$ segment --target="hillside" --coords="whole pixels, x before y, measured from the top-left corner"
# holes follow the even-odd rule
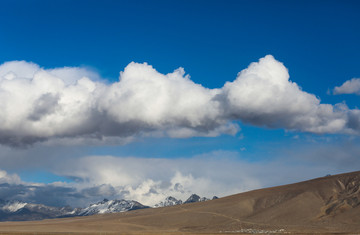
[[[122,213],[98,215],[93,216],[26,222],[6,222],[0,223],[0,232],[39,232],[48,234],[54,232],[70,232],[86,234],[103,232],[112,233],[227,233],[263,233],[267,232],[276,233],[299,232],[306,233],[317,232],[321,233],[350,232],[360,232],[360,171],[344,174],[324,177],[294,184],[256,190],[209,201],[178,205],[169,207],[144,209]]]

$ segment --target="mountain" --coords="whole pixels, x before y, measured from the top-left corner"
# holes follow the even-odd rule
[[[149,208],[143,205],[138,202],[129,200],[110,200],[104,199],[103,201],[96,203],[92,204],[85,208],[77,208],[73,209],[70,207],[56,207],[48,206],[41,204],[36,204],[28,203],[17,201],[8,201],[0,200],[0,221],[18,221],[37,220],[68,217],[83,216],[98,214],[121,212],[129,211],[138,209]]]
[[[160,202],[154,206],[154,208],[163,207],[173,206],[178,205],[190,203],[196,202],[207,201],[211,199],[205,197],[201,197],[196,194],[192,194],[185,202],[182,202],[182,200],[178,200],[175,198],[171,196],[167,197],[164,201]],[[213,199],[218,199],[218,197],[214,196]]]
[[[122,212],[140,209],[148,208],[148,206],[145,206],[136,201],[130,200],[110,200],[104,199],[103,201],[93,204],[92,204],[88,207],[81,209],[77,212],[76,216],[85,216],[97,214],[113,213],[118,212]]]
[[[70,207],[55,207],[18,201],[5,201],[0,199],[0,221],[20,221],[37,220],[69,217],[82,216],[86,216],[98,214],[103,214],[129,211],[133,210],[149,208],[148,206],[143,205],[137,201],[120,199],[122,200],[112,200],[104,199],[103,201],[96,203],[84,208],[77,208],[73,209]],[[164,207],[183,204],[183,202],[173,197],[169,196],[162,202],[155,205],[155,207]],[[205,197],[201,198],[197,195],[193,193],[184,203],[196,202],[210,200]]]
[[[160,202],[154,206],[156,208],[161,207],[165,207],[177,205],[181,205],[183,203],[182,200],[178,200],[175,198],[171,196],[170,196],[168,197],[164,200],[165,201]]]
[[[148,206],[143,205],[137,201],[120,199],[122,200],[112,200],[104,199],[103,201],[96,203],[84,208],[77,208],[73,209],[70,207],[55,207],[18,201],[8,201],[0,200],[0,221],[18,221],[37,220],[69,217],[82,216],[86,216],[98,214],[103,214],[129,211],[133,210],[149,208]],[[183,203],[183,202],[173,197],[169,196],[162,202],[155,205],[155,207],[164,207],[184,204]],[[189,203],[210,200],[205,197],[201,198],[197,195],[193,193],[184,203]]]
[[[119,231],[125,234],[171,234],[228,233],[270,233],[279,234],[283,233],[320,234],[338,233],[349,234],[360,234],[360,171],[351,173],[329,176],[293,184],[256,190],[208,201],[183,204],[175,206],[155,208],[117,213],[61,219],[25,222],[6,222],[0,223],[0,233],[21,233],[25,231],[29,234],[40,232],[48,234],[63,233],[85,234],[92,233],[115,233]]]
[[[195,194],[192,194],[184,203],[184,204],[198,202],[206,201],[211,200],[205,197],[202,197],[202,198],[199,196]]]
[[[74,214],[74,210],[69,207],[55,207],[47,206],[40,204],[36,204],[28,203],[17,201],[8,201],[0,200],[0,221],[12,221],[33,220],[37,220],[55,218],[59,217],[68,216]]]

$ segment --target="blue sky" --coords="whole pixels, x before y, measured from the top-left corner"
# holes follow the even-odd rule
[[[225,195],[255,188],[287,183],[319,176],[357,170],[359,166],[359,120],[357,112],[359,96],[344,86],[335,96],[333,89],[354,78],[360,78],[359,64],[360,40],[360,3],[356,1],[100,1],[2,1],[0,12],[0,61],[5,71],[2,77],[12,71],[17,79],[24,69],[43,70],[63,80],[69,79],[80,80],[74,72],[64,73],[63,67],[81,68],[78,73],[109,87],[119,81],[119,73],[129,67],[128,77],[130,82],[134,73],[150,76],[145,63],[152,66],[162,77],[181,67],[192,82],[183,85],[208,97],[207,91],[216,92],[215,88],[225,91],[219,95],[227,97],[236,84],[223,88],[225,83],[233,82],[241,71],[255,61],[261,64],[252,72],[260,74],[266,66],[279,70],[279,76],[288,71],[291,80],[282,82],[287,86],[295,82],[297,86],[289,100],[296,101],[293,105],[285,106],[288,93],[279,96],[280,102],[259,105],[267,111],[257,113],[256,102],[248,101],[240,104],[229,100],[226,113],[214,114],[211,110],[199,118],[205,123],[188,125],[183,123],[191,122],[195,111],[176,117],[177,107],[164,108],[169,117],[152,124],[153,111],[142,116],[131,109],[140,125],[126,122],[120,124],[122,107],[129,103],[114,104],[111,95],[102,107],[118,119],[105,118],[100,129],[90,117],[84,126],[71,123],[69,130],[51,126],[57,119],[49,121],[49,127],[39,121],[43,117],[33,113],[21,114],[30,118],[31,130],[18,124],[1,129],[1,170],[6,171],[3,182],[26,185],[42,182],[44,188],[54,184],[59,187],[67,187],[84,194],[88,188],[95,187],[99,191],[75,203],[79,204],[104,197],[131,197],[152,204],[151,200],[145,197],[146,189],[169,181],[173,183],[177,180],[185,186],[183,193],[159,187],[154,201],[171,192],[181,198],[201,185],[216,183],[214,191],[200,188],[198,194]],[[1,120],[10,124],[13,110],[31,110],[50,115],[60,96],[45,91],[32,107],[22,102],[14,103],[17,96],[1,96],[10,113],[0,113]],[[315,116],[307,117],[311,110],[295,113],[302,109],[301,99],[316,107]],[[131,89],[146,96],[143,80],[139,80]],[[156,175],[146,164],[155,164],[164,159],[163,167],[175,170],[155,169]],[[12,61],[26,61],[8,69],[3,65]],[[128,169],[132,174],[120,173],[108,166]],[[323,104],[330,104],[335,111],[325,113]],[[95,163],[104,160],[110,164],[98,169]],[[333,120],[347,122],[341,127],[334,127]],[[292,122],[297,115],[303,115],[306,121]],[[222,166],[217,174],[210,174],[216,164]],[[313,122],[317,117],[324,126],[320,129]],[[192,102],[203,99],[186,94]],[[203,165],[198,170],[186,166],[199,164]],[[100,191],[104,184],[115,190]],[[50,71],[56,68],[62,70],[55,75]],[[130,72],[130,62],[138,63]],[[198,91],[194,83],[206,89]],[[347,104],[346,108],[338,108],[337,104]],[[228,168],[233,169],[232,176],[227,173]],[[15,193],[12,198],[24,199]],[[273,55],[262,61],[258,61],[267,55]],[[15,91],[19,85],[15,84],[11,91]],[[40,89],[41,85],[27,88]],[[350,86],[356,87],[357,79]],[[111,125],[118,125],[111,132]],[[69,110],[78,108],[68,105]],[[282,62],[283,68],[275,62]],[[56,202],[43,200],[50,204]],[[178,122],[182,117],[186,121]],[[235,183],[238,176],[240,183]]]

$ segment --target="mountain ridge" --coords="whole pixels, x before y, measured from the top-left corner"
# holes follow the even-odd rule
[[[99,214],[114,213],[150,208],[150,207],[133,200],[117,199],[112,200],[104,199],[99,202],[93,203],[86,207],[82,208],[72,208],[68,206],[62,207],[56,207],[19,201],[15,200],[11,201],[0,200],[0,221],[26,221],[47,219],[71,217],[82,216],[87,216]],[[165,200],[155,205],[154,208],[161,207],[179,205],[186,203],[190,203],[209,200],[208,198],[199,196],[193,193],[184,203],[169,195]]]

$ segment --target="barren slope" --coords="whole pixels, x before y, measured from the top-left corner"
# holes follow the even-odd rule
[[[59,219],[29,222],[8,222],[0,223],[0,232],[43,232],[47,234],[56,232],[98,233],[103,232],[126,233],[215,233],[244,232],[260,232],[269,231],[278,233],[285,232],[360,232],[360,171],[346,174],[325,177],[294,184],[257,190],[209,201],[162,208],[140,210],[122,213],[63,219]]]

